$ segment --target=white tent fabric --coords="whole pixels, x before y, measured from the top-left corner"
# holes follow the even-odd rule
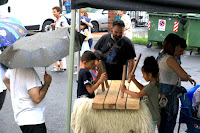
[[[89,7],[101,9],[114,10],[127,10],[125,11],[132,10],[142,11],[155,12],[186,12],[200,13],[200,1],[198,0],[156,0],[72,0],[72,9],[76,9],[80,8]]]

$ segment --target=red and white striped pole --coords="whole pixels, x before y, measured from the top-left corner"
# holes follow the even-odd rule
[[[179,22],[174,22],[174,26],[173,30],[174,32],[178,32],[178,30]]]
[[[149,19],[148,24],[148,30],[150,30],[150,23],[151,23]]]

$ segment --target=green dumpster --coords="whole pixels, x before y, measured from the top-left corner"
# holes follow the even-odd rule
[[[147,48],[150,48],[152,46],[152,42],[157,42],[157,44],[162,44],[162,41],[163,43],[165,37],[170,33],[174,33],[180,36],[181,37],[185,38],[185,36],[186,36],[183,28],[183,24],[180,23],[180,19],[183,17],[181,13],[162,13],[154,12],[152,13],[147,13],[149,14],[148,31],[148,41]]]
[[[187,42],[188,46],[190,49],[190,55],[192,54],[193,48],[197,48],[198,50],[198,54],[200,51],[200,16],[199,14],[195,14],[195,15],[188,14],[187,17],[187,22],[185,26],[186,28],[187,38]]]

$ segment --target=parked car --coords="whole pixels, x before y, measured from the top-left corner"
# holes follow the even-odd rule
[[[92,25],[93,23],[93,27],[92,32],[96,32],[104,30],[108,30],[108,10],[98,9],[90,8],[86,8],[86,12],[88,13],[88,18],[92,19],[91,20]]]
[[[4,16],[13,17],[17,19],[25,26],[27,30],[42,31],[51,31],[52,29],[53,28],[49,25],[54,22],[54,17],[52,12],[52,8],[55,6],[59,6],[63,3],[60,2],[60,0],[34,0],[34,2],[31,0],[8,0],[8,2],[0,7],[0,15]]]
[[[92,19],[91,20],[92,25],[93,24],[92,32],[96,32],[104,30],[108,30],[108,10],[99,9],[91,8],[85,8],[85,9],[88,14],[88,18]],[[71,13],[69,13],[65,15],[67,18],[71,20]]]

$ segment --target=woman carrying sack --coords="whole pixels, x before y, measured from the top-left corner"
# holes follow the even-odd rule
[[[159,132],[162,133],[173,133],[174,128],[176,124],[176,119],[177,117],[179,104],[178,103],[178,95],[183,92],[181,92],[180,85],[180,81],[190,81],[191,83],[195,83],[195,81],[189,76],[188,75],[180,65],[174,56],[175,52],[179,50],[180,48],[180,38],[178,35],[171,33],[165,38],[164,43],[162,54],[162,56],[157,57],[158,61],[160,77],[160,94],[162,95],[166,95],[167,97],[168,103],[167,101],[166,107],[161,109],[161,119],[159,128]]]

